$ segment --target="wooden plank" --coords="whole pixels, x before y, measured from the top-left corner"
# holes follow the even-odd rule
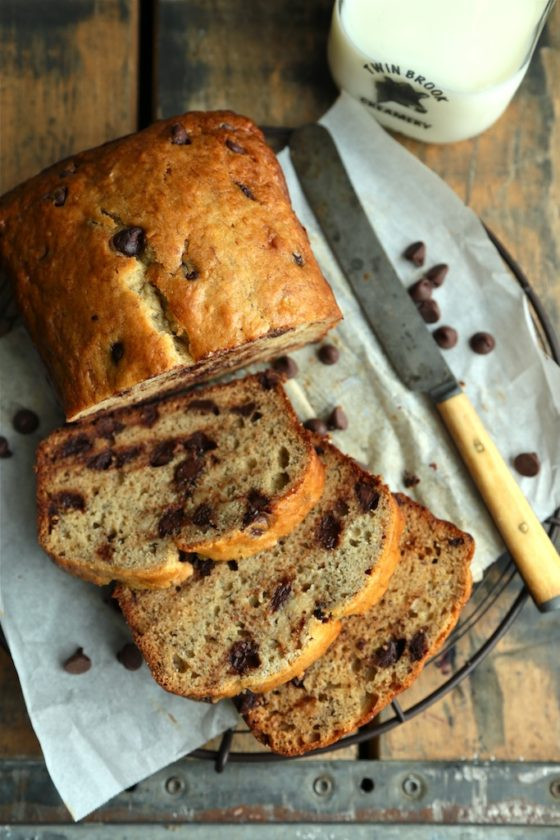
[[[248,115],[260,125],[297,125],[318,118],[336,98],[336,90],[330,78],[326,60],[326,42],[333,0],[287,0],[281,3],[260,2],[242,3],[225,0],[160,0],[158,26],[157,115],[167,116],[187,110],[228,108]]]
[[[134,130],[137,122],[138,0],[2,0],[0,17],[0,111],[2,115],[0,166],[0,194],[58,159]]]

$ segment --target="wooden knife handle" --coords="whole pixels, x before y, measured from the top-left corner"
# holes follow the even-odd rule
[[[490,513],[536,604],[542,612],[560,608],[560,558],[555,548],[522,492],[467,396],[462,392],[436,405],[438,410],[483,498]]]

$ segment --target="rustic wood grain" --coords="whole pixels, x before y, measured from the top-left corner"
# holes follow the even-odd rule
[[[136,129],[138,52],[138,0],[3,0],[0,9],[0,112],[2,116],[0,140],[0,194],[58,159]]]
[[[333,0],[320,0],[240,3],[229,0],[160,0],[158,28],[157,114],[164,117],[187,110],[229,108],[248,115],[260,125],[298,125],[318,118],[336,98],[336,91],[328,71],[325,48]]]

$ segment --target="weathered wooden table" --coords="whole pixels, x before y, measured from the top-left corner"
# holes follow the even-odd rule
[[[280,837],[279,822],[311,823],[305,836],[331,837],[371,837],[367,823],[385,823],[383,837],[483,837],[476,825],[485,822],[484,837],[556,837],[560,820],[560,615],[541,616],[528,601],[511,630],[467,680],[422,714],[376,740],[368,749],[333,755],[338,761],[306,760],[274,766],[232,765],[219,777],[209,763],[189,761],[160,773],[99,811],[83,827],[79,836],[159,838],[167,824],[194,823],[188,836],[253,836],[253,828],[229,826],[224,834],[208,823],[258,821],[255,837]],[[25,0],[3,0],[0,8],[1,114],[0,194],[56,159],[131,131],[157,118],[192,109],[230,108],[249,115],[264,127],[293,127],[318,118],[337,96],[326,66],[325,47],[332,0],[236,3],[232,0]],[[560,9],[555,6],[525,81],[505,115],[480,138],[445,146],[427,145],[399,137],[409,150],[437,172],[490,227],[523,266],[558,332],[560,323]],[[39,824],[57,823],[56,837],[78,837],[78,829],[62,825],[69,819],[45,775],[39,746],[28,721],[15,672],[7,653],[0,648],[0,823],[11,824],[9,837],[39,836]],[[487,630],[482,618],[468,636],[473,650],[479,647]],[[440,806],[444,789],[457,805],[454,811]],[[438,823],[464,823],[440,833]],[[416,823],[404,834],[395,823]],[[472,763],[497,759],[502,765]]]

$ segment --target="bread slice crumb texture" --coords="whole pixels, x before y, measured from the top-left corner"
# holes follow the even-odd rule
[[[244,690],[265,691],[290,679],[317,659],[340,632],[341,617],[363,611],[381,597],[398,560],[398,542],[402,525],[400,511],[389,491],[379,478],[370,475],[325,441],[318,447],[326,472],[325,492],[303,522],[273,547],[251,558],[221,563],[191,557],[196,574],[180,586],[164,592],[141,592],[119,585],[115,594],[154,677],[166,690],[188,697],[217,699],[235,695]]]
[[[178,583],[193,572],[187,554],[195,550],[218,560],[258,553],[295,527],[304,517],[323,491],[324,470],[309,436],[296,417],[277,376],[269,371],[222,385],[144,405],[124,409],[54,431],[39,447],[36,464],[40,543],[57,563],[79,576],[100,584],[115,579],[136,586],[160,587]]]
[[[329,745],[371,720],[417,677],[428,659],[436,653],[455,625],[459,615],[471,592],[470,564],[474,550],[474,540],[450,523],[437,519],[426,509],[399,493],[396,498],[405,516],[405,525],[400,544],[400,561],[380,602],[363,615],[345,619],[339,636],[322,657],[296,679],[262,696],[247,694],[239,700],[246,721],[257,738],[276,752],[291,756]]]

